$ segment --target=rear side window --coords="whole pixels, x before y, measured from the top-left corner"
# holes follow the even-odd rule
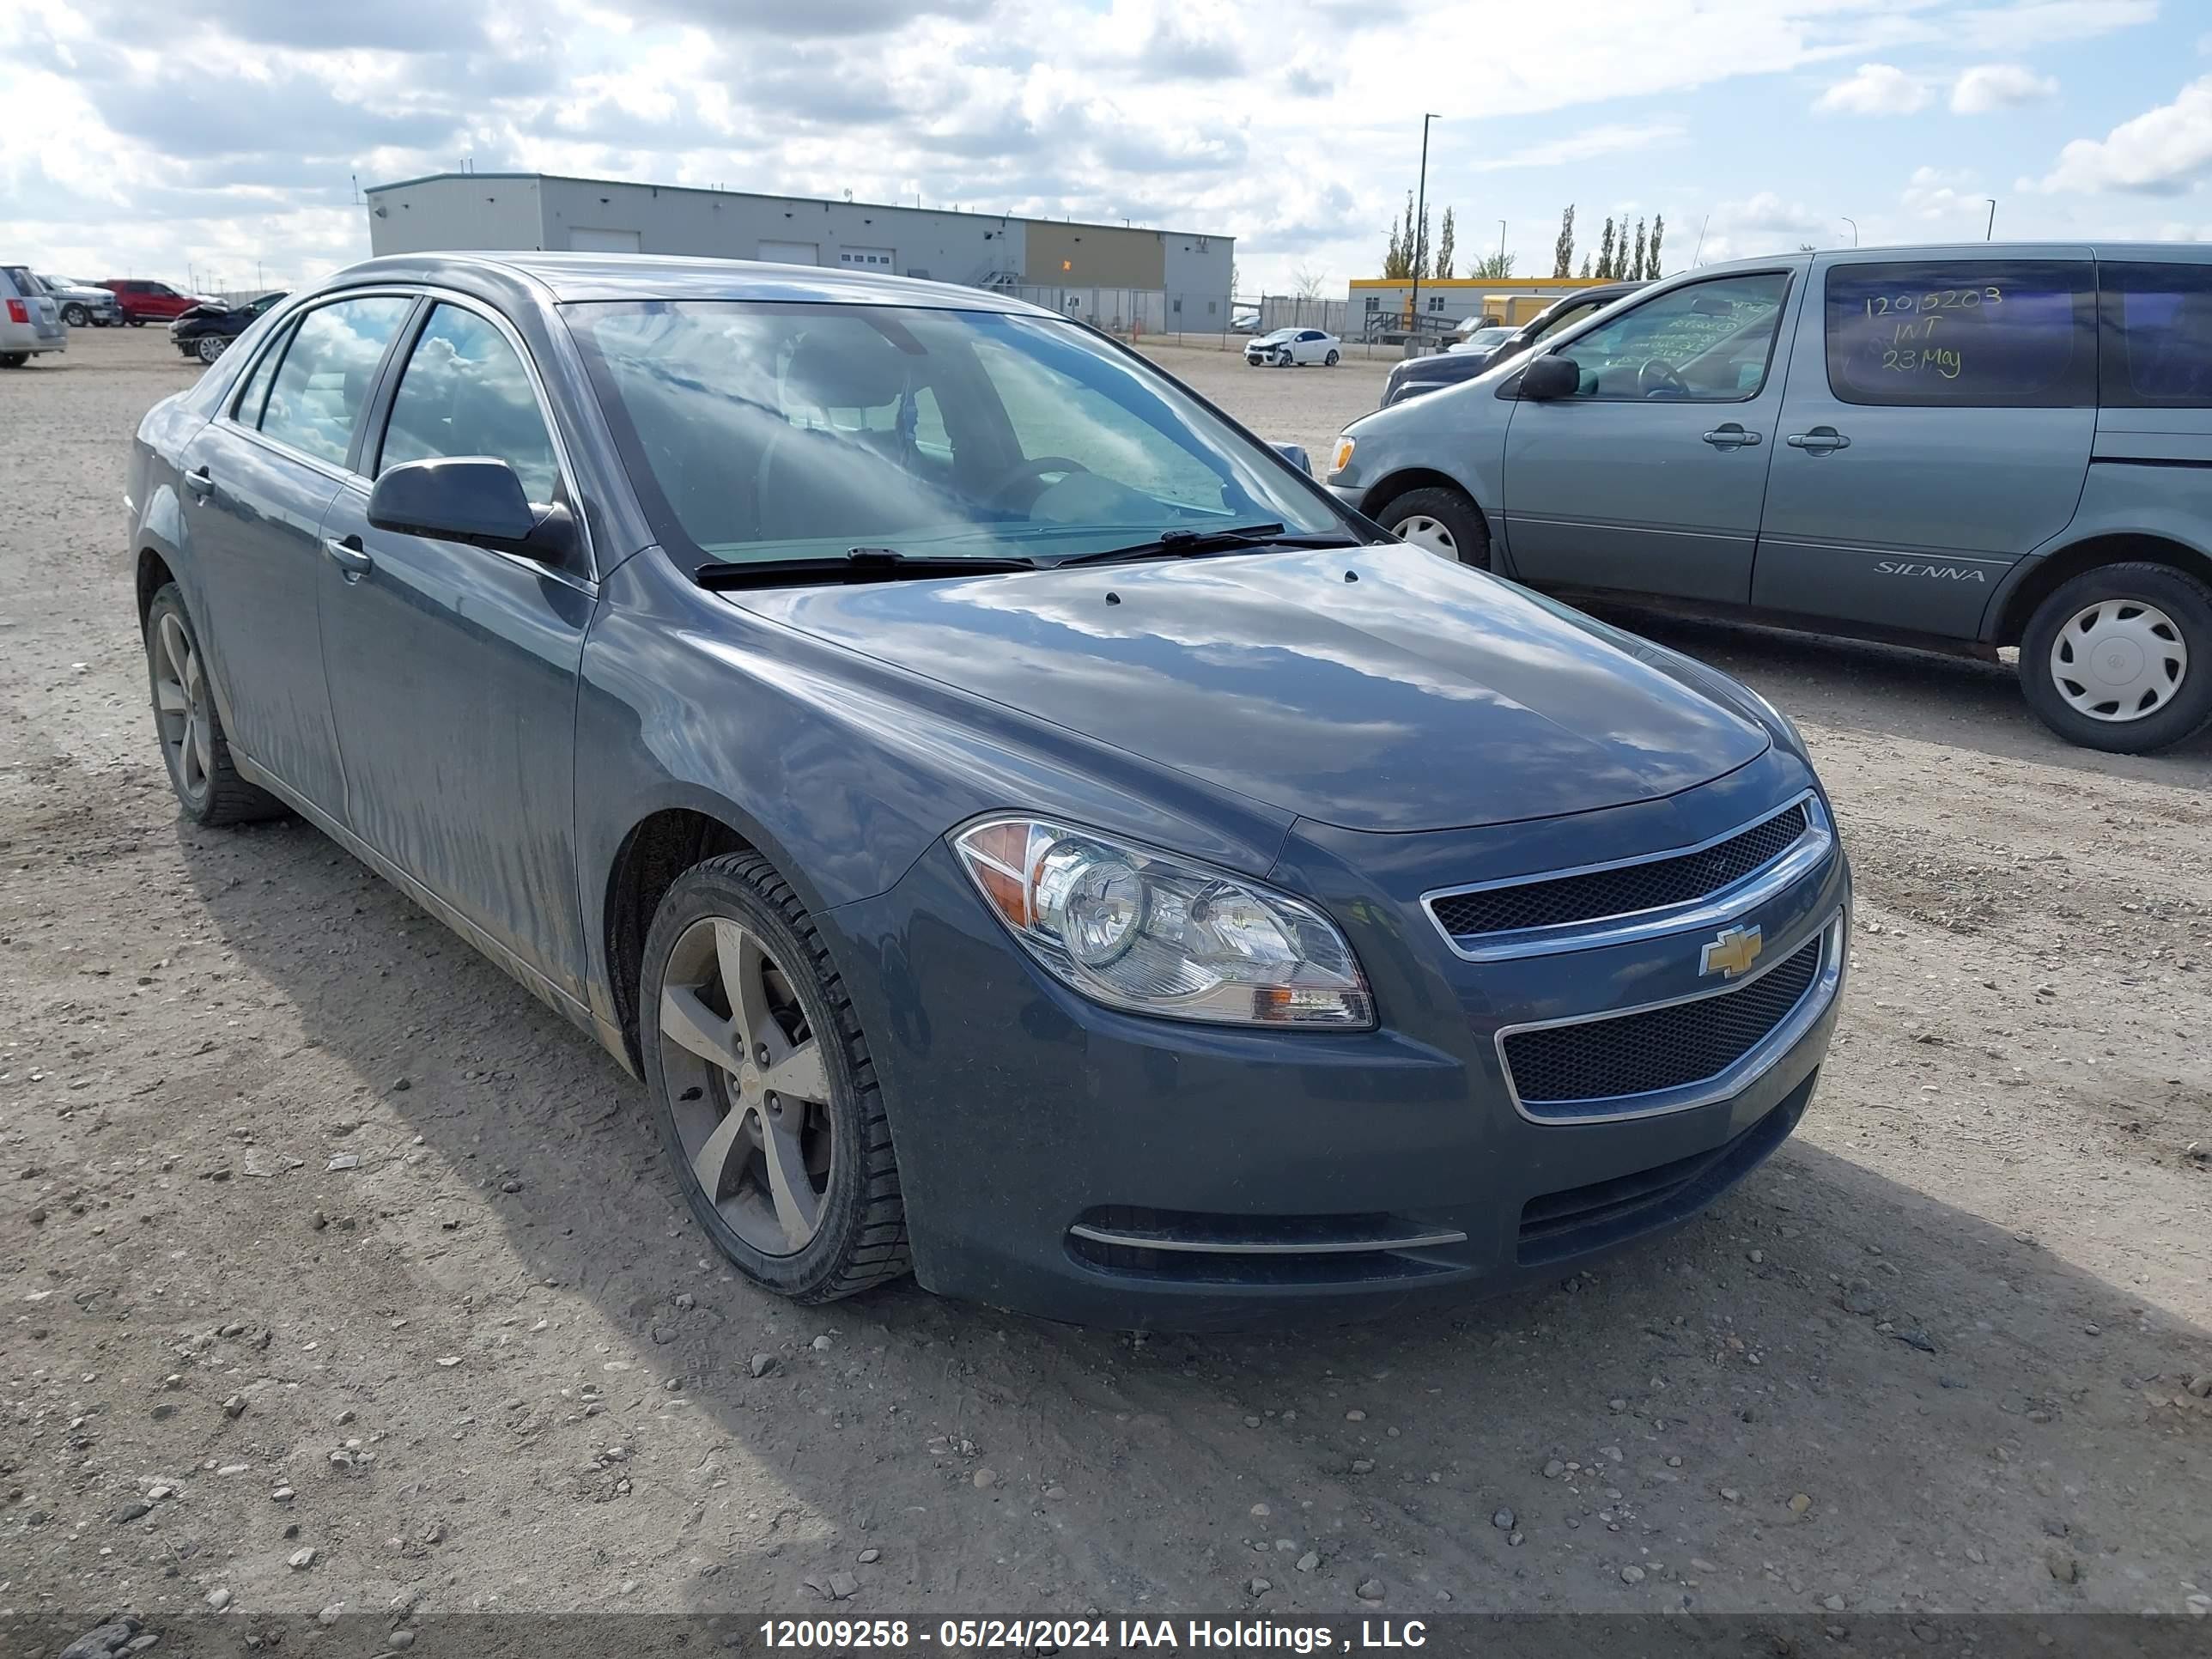
[[[343,465],[379,362],[413,301],[400,296],[374,296],[335,302],[308,312],[295,328],[271,384],[258,425],[264,434],[334,465]]]
[[[2106,264],[2099,266],[2101,289],[2100,400],[2106,408],[2212,407],[2212,266],[2167,263]]]
[[[28,298],[35,296],[44,290],[27,268],[17,266],[0,266],[0,296]]]
[[[258,428],[267,398],[270,385],[289,343],[287,339],[279,339],[271,343],[255,367],[232,409],[233,418],[246,426]]]
[[[1954,407],[2076,407],[2094,404],[2096,379],[2095,299],[2092,268],[2085,262],[1967,259],[1836,265],[1827,274],[1825,298],[1826,346],[1830,390],[1842,402],[1871,405]]]

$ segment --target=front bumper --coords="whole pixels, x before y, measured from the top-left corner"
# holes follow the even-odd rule
[[[1697,986],[1695,939],[1644,939],[1604,949],[1488,964],[1460,960],[1410,898],[1428,876],[1405,857],[1375,885],[1355,866],[1359,842],[1445,842],[1453,837],[1357,837],[1301,825],[1271,879],[1325,903],[1338,918],[1369,914],[1355,939],[1383,1013],[1382,1029],[1358,1034],[1261,1032],[1133,1018],[1091,1004],[1048,979],[1008,939],[940,843],[889,893],[819,916],[860,1011],[892,1118],[917,1277],[933,1291],[1049,1317],[1120,1328],[1234,1328],[1285,1310],[1304,1317],[1367,1317],[1434,1297],[1510,1291],[1692,1217],[1775,1150],[1807,1109],[1837,1016],[1841,973],[1781,1046],[1722,1094],[1613,1121],[1539,1121],[1517,1110],[1497,1042],[1501,1030],[1571,1012],[1638,1006]],[[1757,908],[1775,961],[1843,924],[1850,878],[1839,849],[1820,869]]]

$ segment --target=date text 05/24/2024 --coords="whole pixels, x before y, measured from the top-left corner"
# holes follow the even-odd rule
[[[904,1650],[923,1646],[941,1650],[1276,1650],[1303,1654],[1414,1649],[1426,1645],[1426,1626],[1419,1620],[1362,1619],[1356,1630],[1271,1620],[1091,1619],[941,1620],[934,1626],[908,1620],[787,1619],[766,1620],[757,1628],[765,1647],[787,1650]]]

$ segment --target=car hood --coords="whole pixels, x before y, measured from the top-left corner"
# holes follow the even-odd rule
[[[1310,820],[1355,830],[1400,831],[1475,826],[1577,812],[1670,795],[1735,770],[1770,746],[1765,727],[1583,628],[1567,613],[1510,586],[1396,544],[1340,550],[1276,552],[970,578],[731,592],[728,600],[754,613]]]

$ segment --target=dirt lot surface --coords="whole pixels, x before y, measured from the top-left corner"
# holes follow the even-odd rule
[[[2034,725],[2000,670],[1716,627],[1649,626],[1746,678],[1802,721],[1834,794],[1860,884],[1853,980],[1833,1056],[1803,1130],[1765,1169],[1685,1231],[1539,1293],[1399,1325],[1199,1340],[1074,1331],[939,1301],[911,1287],[800,1312],[739,1285],[709,1255],[663,1166],[641,1095],[599,1052],[329,842],[297,822],[210,833],[180,823],[154,750],[118,495],[126,440],[142,410],[191,375],[152,331],[81,335],[65,362],[0,376],[0,1607],[179,1617],[214,1596],[240,1615],[326,1607],[818,1610],[833,1584],[851,1613],[1147,1611],[1730,1610],[2202,1609],[2212,1583],[2212,1401],[2195,1395],[2212,1361],[2212,745],[2144,760],[2070,750]],[[1210,353],[1160,354],[1267,434],[1320,445],[1370,399],[1379,368],[1262,374]]]

